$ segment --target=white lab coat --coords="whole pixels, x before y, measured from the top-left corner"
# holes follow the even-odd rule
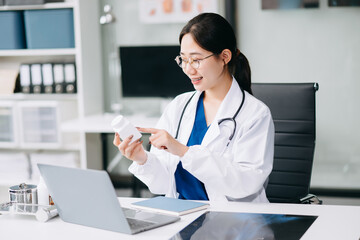
[[[225,121],[219,125],[218,120],[225,118],[232,118],[242,101],[242,91],[234,78],[231,87],[223,101],[201,144],[192,146],[182,158],[152,147],[150,152],[147,152],[148,160],[143,166],[133,162],[128,170],[147,185],[153,194],[164,194],[169,197],[178,197],[174,175],[179,161],[181,160],[183,167],[198,179],[203,182],[210,201],[235,201],[258,202],[268,202],[264,187],[266,186],[268,177],[272,169],[274,148],[274,126],[270,111],[265,104],[246,92],[244,104],[236,119],[236,132],[230,144],[226,147],[230,135],[234,127],[232,121]],[[177,96],[166,108],[158,123],[157,128],[166,130],[173,136],[175,136],[181,113],[186,103],[194,92],[189,92]],[[196,92],[186,109],[181,124],[178,139],[182,144],[186,145],[190,136],[193,127],[197,105],[201,92]]]

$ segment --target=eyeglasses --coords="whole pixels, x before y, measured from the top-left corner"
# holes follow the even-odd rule
[[[216,54],[212,54],[208,56],[201,59],[192,59],[191,57],[187,59],[181,57],[180,55],[175,58],[175,60],[178,66],[182,68],[185,68],[187,63],[189,63],[192,68],[197,69],[200,67],[200,62],[215,55]]]

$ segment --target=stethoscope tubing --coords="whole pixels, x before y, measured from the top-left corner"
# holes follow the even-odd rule
[[[237,125],[235,120],[237,116],[242,108],[245,101],[245,92],[240,86],[240,88],[242,92],[242,100],[240,105],[232,118],[225,118],[221,119],[218,121],[218,125],[226,121],[230,121],[233,122],[234,127],[232,133],[229,138],[229,140],[226,146],[228,146],[235,134]],[[187,109],[188,105],[192,99],[196,92],[189,98],[189,99],[185,105],[181,114],[177,128],[175,139],[177,139],[182,120],[184,114],[186,109]]]

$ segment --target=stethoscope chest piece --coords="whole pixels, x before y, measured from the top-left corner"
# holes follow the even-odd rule
[[[226,146],[228,146],[233,138],[235,134],[237,126],[236,122],[236,118],[242,108],[245,101],[245,92],[240,86],[240,88],[242,92],[242,100],[237,110],[232,118],[224,118],[219,120],[218,122],[219,128],[228,129],[229,129],[229,131],[230,135]],[[177,139],[183,116],[187,107],[192,99],[196,92],[195,92],[186,103],[181,114],[179,122],[177,128],[175,139]],[[227,126],[231,127],[227,124],[224,124],[227,122],[232,123],[233,127],[232,132]],[[222,127],[222,125],[226,125],[226,127]]]

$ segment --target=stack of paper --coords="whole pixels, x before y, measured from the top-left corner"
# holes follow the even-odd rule
[[[31,169],[32,171],[31,178],[33,182],[39,181],[40,175],[39,168],[38,170],[37,164],[40,163],[44,164],[61,166],[68,167],[79,167],[78,161],[78,155],[75,153],[32,153],[34,154],[30,154]]]
[[[26,155],[23,153],[2,152],[1,154],[0,152],[0,181],[5,181],[10,183],[12,182],[15,184],[19,184],[22,182],[26,182],[29,180],[30,176],[30,170],[29,161]]]
[[[16,78],[18,73],[18,70],[16,69],[0,69],[0,87],[1,85],[0,91],[0,95],[2,94],[9,95],[14,93],[15,86],[16,82]]]

